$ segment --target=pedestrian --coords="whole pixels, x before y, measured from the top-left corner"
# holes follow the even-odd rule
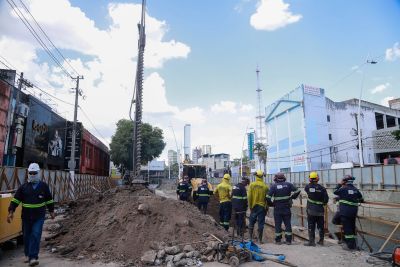
[[[237,231],[238,236],[244,237],[245,224],[245,220],[246,212],[248,207],[247,194],[246,188],[249,184],[249,179],[245,177],[242,177],[241,182],[234,186],[232,192],[232,207],[233,207]]]
[[[184,176],[184,180],[179,183],[178,184],[177,191],[176,189],[177,197],[178,199],[184,201],[189,201],[190,196],[192,191],[192,187],[189,181],[189,177],[188,176]]]
[[[340,221],[343,227],[344,235],[345,246],[342,247],[347,250],[352,250],[356,249],[356,227],[355,227],[359,204],[364,202],[363,197],[361,193],[353,184],[355,178],[350,175],[346,175],[342,180],[337,186],[334,192],[337,197],[336,199],[339,203],[339,209]]]
[[[317,225],[319,232],[319,239],[318,244],[323,246],[324,242],[324,215],[325,211],[324,206],[326,206],[329,200],[326,188],[319,184],[318,185],[319,177],[317,172],[311,172],[309,176],[309,184],[306,185],[305,190],[308,196],[307,205],[307,211],[308,229],[309,241],[304,244],[306,246],[316,246],[315,241],[315,229]]]
[[[211,195],[213,194],[212,189],[211,191],[208,187],[208,184],[206,179],[202,179],[201,185],[196,189],[198,190],[194,192],[194,195],[197,201],[197,205],[200,211],[202,211],[205,215],[207,212],[207,208],[210,196]]]
[[[11,223],[14,217],[14,213],[19,204],[22,204],[22,214],[21,212],[23,234],[25,263],[29,263],[29,266],[34,266],[39,264],[38,257],[43,226],[45,218],[46,206],[53,220],[55,216],[54,211],[54,203],[48,185],[39,178],[40,166],[36,163],[31,163],[28,168],[28,182],[19,187],[9,205],[8,212],[7,222]]]
[[[260,243],[263,243],[262,238],[263,240],[263,231],[265,222],[265,218],[267,211],[267,207],[266,198],[268,191],[268,187],[263,180],[264,176],[264,172],[262,170],[258,170],[254,173],[257,181],[250,183],[248,193],[248,201],[250,210],[249,225],[249,229],[250,241],[253,237],[254,227],[255,224],[258,220],[258,239]]]
[[[281,244],[282,235],[282,221],[285,226],[285,234],[286,244],[290,245],[292,241],[291,213],[292,200],[297,198],[301,191],[295,187],[292,183],[286,181],[286,176],[282,173],[277,173],[274,177],[274,183],[271,187],[268,193],[267,197],[267,201],[269,206],[274,206],[275,237],[276,244]]]
[[[226,173],[227,174],[224,174],[223,178],[220,184],[218,184],[215,190],[215,194],[218,196],[220,204],[219,207],[220,225],[224,227],[226,231],[227,230],[229,229],[230,219],[231,219],[232,205],[231,199],[232,195],[232,187],[230,183],[230,175]]]

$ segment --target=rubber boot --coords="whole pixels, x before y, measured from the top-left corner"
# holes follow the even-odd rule
[[[249,237],[250,241],[253,241],[253,232],[254,228],[249,228]]]
[[[311,231],[309,231],[309,240],[304,243],[304,246],[314,246],[314,247],[316,246],[315,241],[315,232]]]
[[[320,237],[318,242],[318,246],[319,245],[323,246],[324,244],[324,233],[320,233]]]
[[[263,239],[263,231],[259,231],[258,234],[258,239],[260,244],[264,244]]]

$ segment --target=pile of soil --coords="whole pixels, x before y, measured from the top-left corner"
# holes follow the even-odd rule
[[[223,238],[227,234],[211,216],[202,214],[196,207],[189,203],[165,198],[155,195],[146,188],[138,186],[134,188],[124,189],[117,189],[95,197],[81,199],[69,205],[70,208],[66,219],[60,222],[61,226],[53,237],[46,245],[57,249],[61,255],[76,258],[82,257],[109,262],[113,261],[137,263],[144,252],[152,249],[162,243],[167,246],[177,245],[196,242],[211,239],[209,234],[213,234],[219,238]],[[203,243],[197,243],[192,245],[198,250],[202,249]]]

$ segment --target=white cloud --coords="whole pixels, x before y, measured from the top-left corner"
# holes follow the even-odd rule
[[[253,110],[254,108],[254,106],[250,104],[241,104],[240,111],[245,112],[249,112]]]
[[[298,22],[302,17],[302,15],[298,14],[295,15],[290,12],[289,7],[290,5],[286,3],[282,0],[262,0],[258,2],[257,7],[256,13],[253,14],[250,19],[250,23],[254,28],[258,30],[262,30],[273,31],[286,26],[290,24]]]
[[[392,48],[388,48],[386,51],[386,60],[391,61],[395,61],[396,59],[400,59],[400,46],[399,42],[396,42],[393,46]]]
[[[391,100],[392,100],[396,97],[392,96],[390,96],[383,98],[381,101],[381,105],[387,106],[388,108],[389,104],[388,101]]]
[[[221,101],[220,103],[212,105],[211,110],[212,112],[217,113],[230,113],[235,114],[237,111],[237,105],[235,102],[231,101]]]
[[[386,84],[381,84],[372,89],[371,90],[371,94],[373,94],[380,93],[384,91],[389,87],[390,87],[390,83],[384,83]]]

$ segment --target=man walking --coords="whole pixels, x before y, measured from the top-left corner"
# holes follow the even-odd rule
[[[187,176],[185,176],[183,181],[179,183],[176,191],[178,199],[184,201],[189,201],[190,196],[192,191],[192,187],[190,183],[189,182],[189,177]]]
[[[210,196],[211,195],[214,193],[208,188],[208,184],[206,179],[202,179],[201,185],[198,188],[196,192],[194,192],[194,195],[197,200],[197,205],[200,211],[202,211],[205,215],[207,211],[207,208]]]
[[[355,227],[358,208],[359,204],[364,202],[363,197],[359,190],[353,185],[355,178],[347,174],[342,180],[340,184],[338,184],[334,192],[334,194],[338,196],[337,199],[339,203],[339,210],[340,220],[343,227],[344,235],[344,239],[347,246],[342,248],[352,250],[356,249],[356,227]]]
[[[258,169],[255,173],[256,181],[251,183],[250,184],[248,192],[248,201],[251,213],[249,219],[249,229],[250,241],[253,237],[254,227],[255,224],[258,220],[258,239],[260,243],[263,243],[262,238],[263,240],[263,231],[265,222],[266,210],[267,209],[266,202],[266,196],[268,192],[268,187],[265,183],[263,179],[264,175],[264,172]]]
[[[215,190],[215,193],[218,197],[220,202],[219,209],[220,221],[220,225],[224,227],[226,231],[227,230],[229,229],[230,219],[231,219],[232,205],[231,199],[232,195],[232,187],[230,183],[230,176],[228,173],[224,174],[223,178],[220,184],[218,184]]]
[[[267,197],[267,201],[269,206],[274,206],[275,237],[276,244],[281,244],[282,234],[282,221],[285,225],[285,232],[286,244],[290,245],[292,241],[291,214],[292,200],[297,198],[301,191],[295,187],[292,183],[286,181],[286,176],[282,173],[277,173],[274,177],[274,183],[271,187],[268,193]]]
[[[308,195],[307,208],[308,232],[309,237],[309,241],[304,244],[306,246],[316,246],[315,241],[315,229],[317,225],[319,232],[319,239],[318,244],[323,246],[324,242],[324,206],[329,202],[329,197],[327,193],[326,188],[319,184],[318,185],[319,177],[317,172],[311,172],[309,176],[309,184],[305,186],[305,191]]]
[[[43,226],[45,218],[46,206],[53,220],[55,216],[54,211],[54,203],[48,185],[44,182],[41,181],[39,173],[40,169],[39,165],[36,163],[30,163],[28,170],[28,182],[19,187],[12,200],[8,209],[9,215],[8,213],[7,222],[11,223],[13,219],[15,210],[19,204],[22,204],[22,217],[24,246],[25,262],[29,262],[29,266],[34,266],[39,264],[38,257]]]
[[[232,204],[234,212],[237,234],[242,237],[243,237],[245,228],[245,218],[248,205],[247,196],[246,186],[249,185],[249,179],[243,176],[241,182],[234,186],[232,192]]]

